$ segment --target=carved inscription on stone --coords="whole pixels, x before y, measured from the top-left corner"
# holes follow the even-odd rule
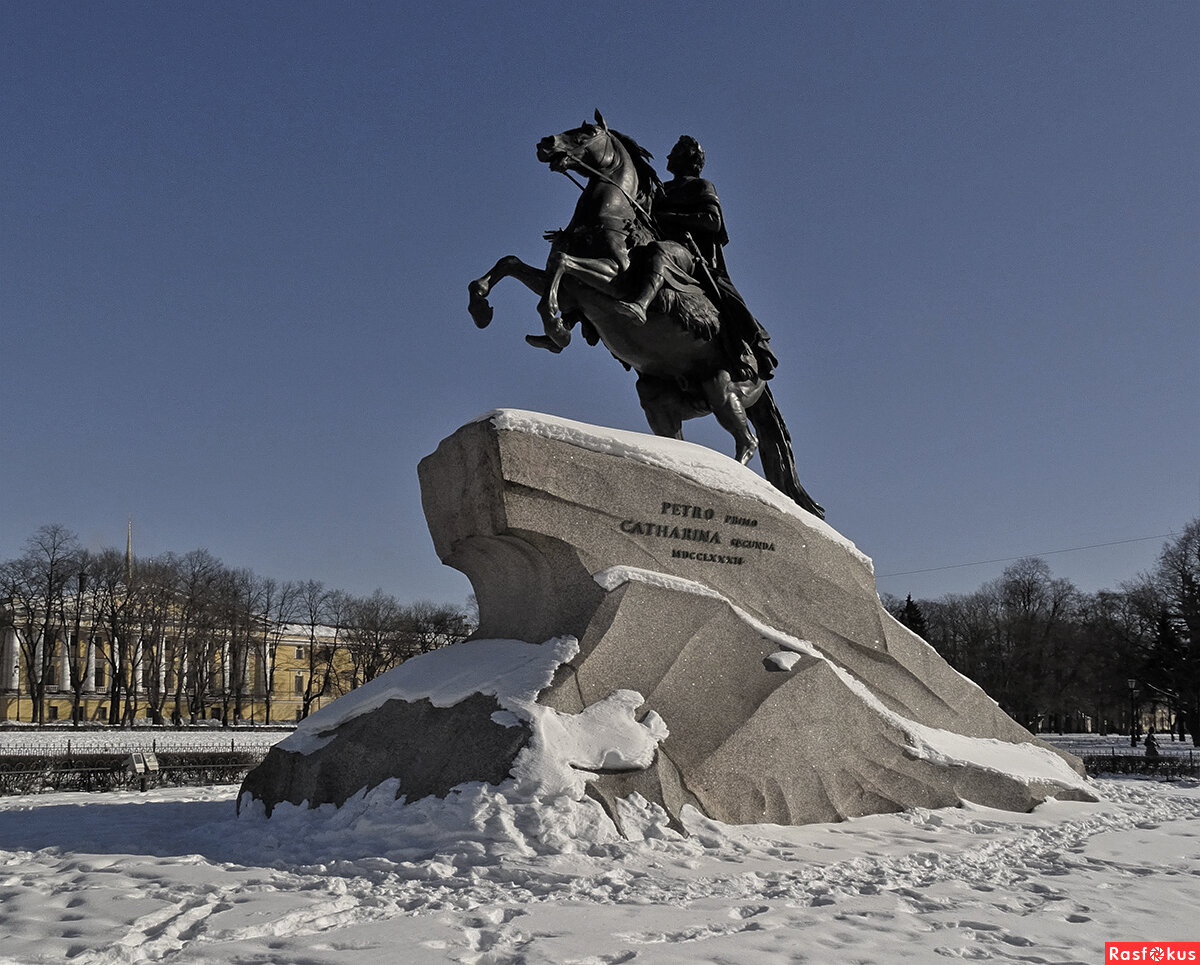
[[[624,534],[704,544],[704,548],[672,548],[671,558],[729,565],[744,565],[747,557],[730,551],[776,552],[775,544],[768,539],[749,537],[759,524],[757,518],[728,514],[720,515],[712,508],[663,500],[660,505],[657,517],[641,520],[630,518],[621,521],[619,528]],[[720,527],[728,527],[723,535]]]

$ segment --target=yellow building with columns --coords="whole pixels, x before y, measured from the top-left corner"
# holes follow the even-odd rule
[[[35,721],[32,679],[46,666],[42,699],[45,723],[71,720],[77,704],[81,722],[112,723],[113,692],[118,694],[116,718],[122,722],[173,722],[177,713],[182,722],[230,718],[229,722],[266,723],[269,695],[271,724],[299,721],[308,693],[310,714],[340,694],[345,659],[337,645],[338,635],[334,628],[293,625],[271,630],[270,639],[236,657],[216,647],[199,661],[168,635],[157,641],[140,640],[123,659],[103,633],[82,625],[80,633],[60,633],[50,644],[54,651],[47,657],[42,640],[26,641],[21,630],[11,625],[0,628],[0,722]],[[333,668],[328,668],[328,655],[333,654]],[[154,720],[159,706],[162,720]]]

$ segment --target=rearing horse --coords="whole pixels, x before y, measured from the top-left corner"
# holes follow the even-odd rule
[[[650,155],[631,138],[609,129],[597,110],[596,121],[539,141],[536,156],[554,171],[579,173],[587,179],[567,228],[545,235],[553,243],[545,269],[534,268],[512,255],[503,256],[487,273],[469,284],[469,310],[478,328],[487,327],[494,315],[486,297],[499,280],[512,276],[539,296],[538,308],[545,334],[527,340],[557,353],[571,341],[570,327],[578,322],[589,344],[600,340],[618,360],[638,373],[637,392],[651,430],[661,436],[682,439],[682,421],[712,413],[735,440],[737,458],[745,465],[758,450],[767,480],[807,510],[824,519],[824,510],[809,496],[797,478],[789,434],[765,380],[733,381],[731,360],[719,334],[720,312],[695,279],[705,269],[697,256],[676,242],[655,240],[650,208],[654,193],[661,183],[649,163]],[[651,257],[673,263],[681,280],[671,298],[652,304],[643,323],[623,304],[643,262]]]

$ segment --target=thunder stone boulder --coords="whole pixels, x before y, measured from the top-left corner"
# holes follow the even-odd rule
[[[1079,761],[1039,741],[1004,714],[990,698],[884,610],[876,594],[871,561],[823,521],[801,510],[747,468],[699,446],[503,409],[458,430],[419,466],[425,512],[439,557],[471,579],[480,609],[477,642],[576,639],[536,691],[536,710],[574,721],[615,698],[646,724],[650,751],[613,768],[602,749],[570,765],[586,774],[589,792],[616,818],[615,799],[638,793],[677,817],[685,804],[724,822],[799,824],[915,807],[940,807],[966,801],[1024,811],[1048,797],[1089,798]],[[397,760],[359,771],[377,784],[383,771],[400,779],[400,794],[444,793],[447,779],[497,781],[521,742],[537,744],[542,729],[479,731],[490,707],[463,707],[427,735],[450,755],[465,747],[486,748],[430,784],[428,762],[416,770]],[[246,787],[265,802],[313,798],[331,764],[278,760],[271,780],[249,779]],[[392,724],[382,722],[345,740],[387,743]]]

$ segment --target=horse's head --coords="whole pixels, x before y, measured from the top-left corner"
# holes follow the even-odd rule
[[[543,138],[537,143],[537,156],[539,161],[549,164],[551,170],[559,172],[574,170],[591,175],[597,170],[603,170],[613,163],[614,150],[608,129],[597,111],[597,123],[585,122],[576,128]]]
[[[661,182],[649,162],[653,156],[630,137],[608,127],[597,109],[594,123],[585,122],[577,128],[544,138],[537,144],[537,158],[558,172],[577,171],[587,175],[590,189],[598,189],[605,185],[615,186],[631,208],[630,215],[636,209],[644,214]]]

